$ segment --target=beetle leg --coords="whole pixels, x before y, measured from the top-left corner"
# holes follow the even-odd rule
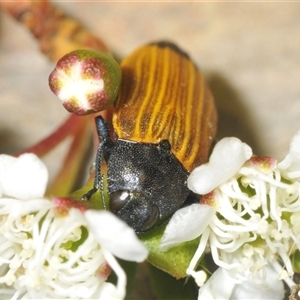
[[[99,140],[99,145],[97,151],[95,162],[95,174],[93,188],[83,195],[81,199],[84,200],[89,200],[95,192],[96,193],[99,189],[99,188],[103,189],[103,177],[101,173],[102,158],[104,157],[106,162],[109,156],[110,150],[113,146],[113,143],[109,135],[109,128],[107,124],[104,119],[100,116],[97,116],[95,119],[96,127]],[[103,197],[104,199],[103,193],[102,194],[102,199]]]

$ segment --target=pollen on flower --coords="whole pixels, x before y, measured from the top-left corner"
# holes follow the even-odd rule
[[[254,253],[254,251],[253,246],[248,244],[244,244],[243,248],[242,252],[243,250],[243,255],[247,257],[251,257]]]
[[[259,221],[259,225],[257,231],[258,234],[262,236],[262,238],[264,238],[265,239],[269,231],[269,223],[264,219]],[[259,219],[261,218],[259,214],[258,220]],[[256,210],[258,208],[257,206]]]
[[[260,207],[260,201],[258,197],[257,196],[253,196],[255,197],[252,197],[250,202],[249,203],[250,208],[255,211],[256,210]],[[258,214],[257,216],[259,216]]]

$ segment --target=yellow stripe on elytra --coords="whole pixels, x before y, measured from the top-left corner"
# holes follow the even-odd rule
[[[149,126],[150,131],[152,136],[159,141],[162,139],[167,139],[169,134],[169,129],[166,135],[166,129],[170,127],[170,124],[167,123],[172,113],[173,108],[175,99],[171,98],[170,90],[173,88],[170,85],[170,76],[171,58],[171,52],[169,48],[159,49],[162,55],[157,56],[161,58],[157,65],[159,66],[158,71],[158,78],[160,78],[160,82],[157,89],[155,91],[152,101],[155,101],[155,104],[153,112],[153,116],[150,121]]]
[[[172,114],[169,119],[169,123],[168,126],[170,127],[169,132],[169,137],[172,147],[173,152],[176,152],[176,142],[177,144],[181,136],[179,136],[182,119],[180,115],[182,112],[178,107],[183,99],[182,98],[183,95],[179,92],[182,91],[182,80],[181,76],[182,72],[181,67],[182,59],[181,55],[179,55],[175,52],[171,51],[171,57],[170,59],[172,63],[172,69],[171,69],[173,76],[169,79],[170,93],[170,99],[171,103],[168,105],[172,105]]]
[[[159,139],[161,135],[162,126],[154,127],[159,117],[160,122],[164,123],[160,118],[161,112],[164,108],[163,106],[163,102],[166,96],[168,81],[169,66],[168,59],[168,54],[165,49],[161,49],[156,47],[156,71],[153,75],[153,77],[156,77],[156,80],[159,80],[159,84],[156,84],[156,88],[149,86],[152,91],[152,100],[151,100],[154,104],[151,117],[149,121],[149,129],[153,138],[155,139]],[[162,50],[162,56],[157,54]],[[159,129],[154,131],[154,128]],[[164,116],[165,114],[161,115]]]
[[[201,145],[204,138],[201,134],[203,131],[201,119],[203,117],[204,109],[204,87],[205,89],[203,77],[197,72],[195,75],[196,78],[195,87],[193,98],[197,105],[194,104],[195,107],[194,114],[191,114],[190,124],[194,130],[193,134],[190,137],[189,143],[191,148],[190,147],[190,151],[186,151],[186,155],[189,157],[186,157],[187,161],[191,168],[197,158],[202,150]]]
[[[195,80],[193,72],[193,67],[191,70],[191,63],[188,63],[187,66],[186,79],[187,83],[186,94],[186,100],[185,98],[186,103],[184,107],[184,115],[182,127],[181,129],[183,133],[187,133],[189,134],[185,134],[185,138],[184,138],[180,148],[179,154],[182,160],[186,157],[186,153],[190,145],[190,141],[189,137],[191,134],[191,132],[194,128],[191,127],[192,117],[191,118],[191,113],[195,114],[196,113],[194,105],[193,106],[194,88]]]
[[[194,88],[195,80],[194,67],[190,61],[184,60],[183,62],[185,65],[185,73],[182,72],[184,76],[182,79],[186,85],[186,88],[182,90],[184,93],[180,96],[185,98],[180,100],[184,102],[179,102],[177,106],[177,110],[178,116],[180,121],[177,123],[181,126],[178,128],[179,132],[175,136],[181,137],[180,140],[176,141],[175,142],[176,155],[183,163],[188,169],[189,163],[189,159],[186,160],[187,152],[192,145],[191,143],[190,136],[193,136],[192,132],[195,130],[192,123],[193,120],[192,115],[198,112],[194,104]]]
[[[173,151],[177,152],[183,139],[182,133],[181,129],[183,125],[184,108],[182,106],[182,100],[185,104],[185,90],[186,80],[184,77],[185,69],[182,65],[186,61],[180,56],[173,54],[174,57],[172,59],[174,62],[175,67],[174,70],[174,76],[172,82],[172,99],[174,102],[174,113],[171,131],[170,134],[170,138],[172,139]]]
[[[130,120],[135,123],[134,130],[131,135],[138,137],[142,139],[145,134],[146,134],[147,130],[144,125],[147,118],[147,116],[145,113],[147,106],[151,106],[151,102],[147,99],[151,99],[151,91],[148,86],[154,86],[154,80],[153,76],[148,76],[148,74],[152,75],[155,71],[155,57],[153,54],[154,50],[149,47],[145,47],[144,53],[140,55],[142,63],[139,66],[139,68],[135,68],[135,75],[137,79],[137,85],[144,86],[141,94],[137,95],[137,97],[131,100],[131,104],[135,107],[136,111],[135,120]]]

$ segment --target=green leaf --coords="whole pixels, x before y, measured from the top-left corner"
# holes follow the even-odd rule
[[[163,253],[158,247],[165,228],[164,226],[148,233],[140,236],[140,238],[144,243],[150,252],[148,259],[149,262],[156,267],[166,272],[171,275],[177,279],[182,278],[186,276],[186,271],[193,256],[198,246],[199,242],[199,238],[188,242],[183,243]]]
[[[298,273],[300,273],[300,253],[298,249],[291,257],[292,264],[293,266],[293,270]]]

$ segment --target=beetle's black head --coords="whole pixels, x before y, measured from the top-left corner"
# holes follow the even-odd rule
[[[110,197],[110,209],[137,232],[144,232],[153,228],[167,219],[183,204],[189,192],[186,186],[186,182],[188,174],[181,164],[172,153],[168,141],[163,141],[158,144],[147,144],[137,143],[121,140],[117,140],[114,146],[111,150],[108,162],[108,186]]]
[[[148,201],[144,194],[136,191],[124,190],[119,190],[119,191],[111,193],[110,198],[110,207],[111,211],[117,215],[126,222],[129,226],[133,228],[138,232],[142,232],[147,230],[153,227],[160,219],[160,212],[158,206]]]

